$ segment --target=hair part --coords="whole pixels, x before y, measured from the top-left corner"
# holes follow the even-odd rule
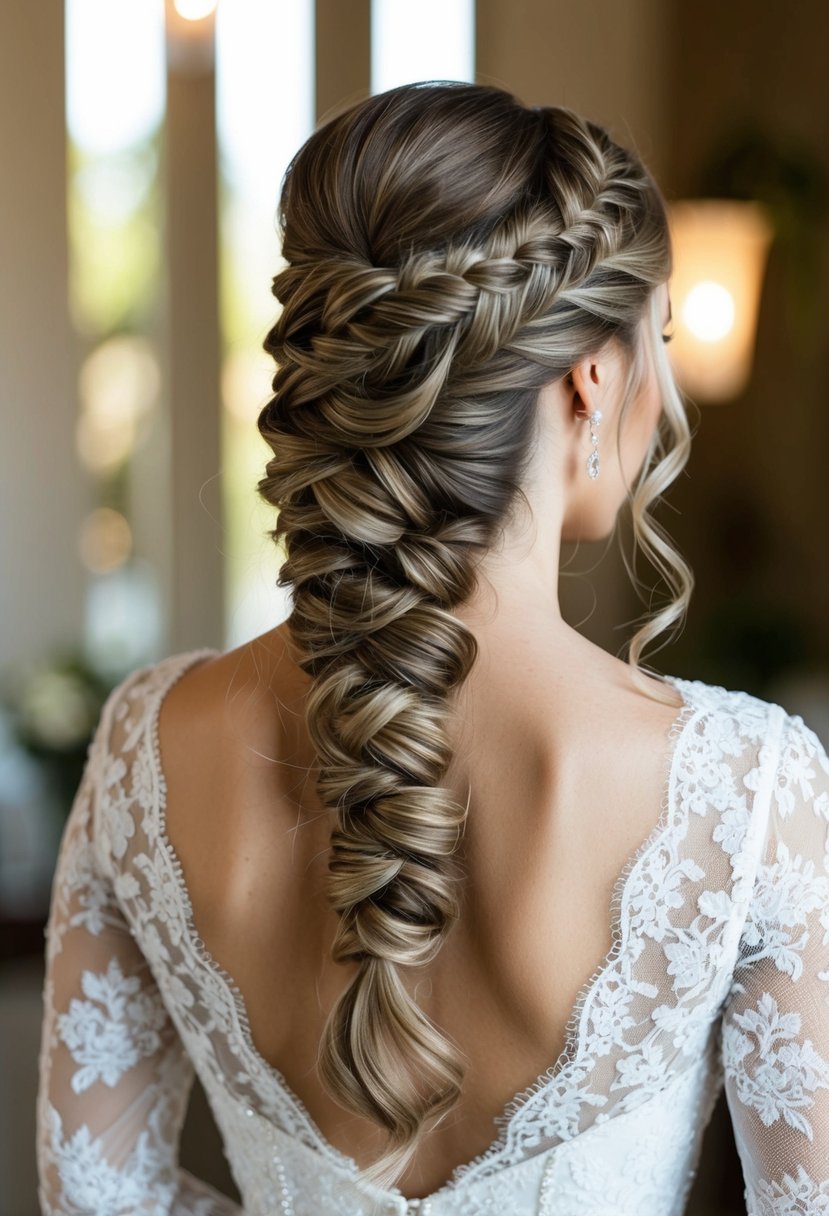
[[[398,1180],[425,1135],[456,1105],[466,1067],[460,1050],[420,1008],[404,982],[406,971],[434,960],[459,912],[463,874],[457,855],[468,811],[442,785],[451,757],[452,698],[477,660],[476,639],[453,613],[476,589],[476,569],[519,501],[533,449],[539,389],[614,338],[630,356],[622,416],[638,391],[648,357],[654,357],[665,410],[645,466],[629,497],[637,542],[668,580],[675,598],[631,639],[629,662],[638,671],[642,647],[681,616],[691,595],[691,573],[648,510],[680,472],[689,456],[688,426],[661,342],[655,289],[670,277],[671,255],[665,204],[656,184],[636,155],[613,142],[604,128],[561,106],[527,107],[500,87],[427,81],[392,89],[350,107],[316,130],[293,158],[283,182],[279,212],[285,266],[272,280],[282,310],[263,344],[276,361],[272,397],[259,414],[259,430],[273,452],[257,489],[279,515],[270,534],[284,555],[277,583],[294,591],[288,629],[301,666],[313,679],[306,703],[307,727],[319,760],[318,795],[333,816],[327,895],[339,918],[331,957],[359,967],[328,1015],[317,1061],[321,1082],[336,1101],[387,1130],[388,1149],[363,1175],[382,1186]]]

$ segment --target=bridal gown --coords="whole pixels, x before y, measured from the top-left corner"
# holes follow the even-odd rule
[[[681,1216],[694,1177],[704,1129],[723,1085],[743,1169],[746,1211],[757,1216],[829,1215],[829,760],[822,742],[801,717],[743,691],[665,675],[684,702],[667,734],[664,790],[651,833],[629,859],[613,890],[613,947],[584,986],[568,1020],[565,1048],[544,1074],[509,1102],[494,1124],[492,1145],[426,1199],[407,1201],[398,1188],[382,1189],[362,1179],[357,1163],[330,1144],[283,1077],[260,1053],[251,1036],[244,996],[199,938],[183,873],[165,830],[165,793],[157,726],[162,697],[192,665],[221,652],[205,647],[171,656],[132,672],[109,694],[61,842],[46,933],[46,968],[37,1107],[39,1194],[43,1216],[281,1216],[493,1216]],[[244,1206],[222,1195],[178,1164],[178,1140],[195,1071],[204,1087]]]

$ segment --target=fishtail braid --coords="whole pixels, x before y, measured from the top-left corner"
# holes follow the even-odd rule
[[[458,852],[468,811],[442,786],[451,758],[452,698],[477,659],[476,639],[451,611],[475,591],[477,559],[487,553],[518,497],[533,441],[538,390],[612,335],[634,351],[645,302],[665,274],[668,259],[665,216],[654,184],[640,163],[596,126],[563,108],[529,109],[500,89],[473,84],[406,85],[352,107],[313,134],[290,164],[279,205],[286,265],[272,280],[282,311],[264,341],[278,368],[258,428],[273,452],[257,490],[279,513],[270,535],[285,553],[277,584],[294,590],[288,627],[303,670],[313,678],[306,704],[307,726],[319,761],[318,794],[334,816],[326,895],[339,917],[331,957],[359,966],[327,1017],[318,1064],[324,1086],[342,1105],[387,1129],[389,1150],[364,1173],[381,1184],[399,1177],[423,1137],[455,1106],[465,1071],[460,1052],[410,995],[402,971],[431,963],[460,912],[463,873]]]

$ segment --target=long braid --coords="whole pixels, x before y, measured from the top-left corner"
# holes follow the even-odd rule
[[[521,110],[535,131],[536,146],[523,154],[524,186],[503,185],[511,206],[494,194],[475,222],[445,241],[411,242],[395,263],[373,265],[366,245],[384,246],[379,234],[366,232],[340,214],[311,220],[304,200],[328,150],[332,191],[344,181],[326,127],[309,141],[305,174],[301,149],[286,180],[282,206],[286,266],[272,281],[282,311],[264,344],[277,363],[272,397],[259,417],[259,430],[273,451],[258,491],[279,513],[271,537],[285,550],[278,583],[294,589],[289,628],[303,670],[313,678],[307,701],[307,725],[319,763],[318,794],[333,814],[327,896],[339,919],[331,957],[359,966],[326,1020],[318,1065],[322,1082],[340,1103],[387,1129],[389,1149],[365,1174],[381,1184],[399,1176],[422,1138],[458,1101],[464,1070],[459,1051],[410,996],[398,970],[432,962],[459,914],[463,872],[457,855],[468,811],[441,786],[451,759],[452,694],[466,678],[478,653],[474,637],[451,612],[475,591],[477,558],[487,553],[515,498],[532,442],[537,391],[610,331],[629,338],[628,320],[653,286],[639,277],[628,247],[642,221],[643,183],[601,130],[563,109]],[[376,97],[338,120],[367,158],[364,113],[394,125]],[[518,105],[498,89],[445,85],[429,89],[441,101],[463,87],[501,107]],[[415,86],[385,95],[414,106]]]

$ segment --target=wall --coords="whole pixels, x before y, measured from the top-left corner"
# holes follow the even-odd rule
[[[8,0],[0,5],[0,315],[0,651],[0,667],[22,657],[39,655],[50,642],[74,642],[83,629],[84,579],[74,544],[90,491],[74,460],[76,361],[67,308],[63,0]]]
[[[829,346],[826,322],[829,309],[829,225],[825,212],[817,227],[807,272],[814,296],[802,294],[789,245],[779,238],[772,246],[762,298],[753,375],[741,398],[723,405],[703,406],[688,474],[670,494],[679,514],[670,516],[668,526],[700,577],[688,630],[675,649],[675,663],[694,675],[707,676],[772,697],[790,695],[788,677],[774,674],[784,662],[798,662],[808,680],[829,669],[829,573],[825,537],[829,519],[826,467],[829,460]],[[786,7],[783,37],[777,6],[762,5],[770,20],[757,20],[758,4],[740,0],[724,5],[705,0],[691,6],[675,5],[677,46],[674,86],[670,94],[672,138],[666,168],[671,187],[679,194],[692,190],[716,136],[747,115],[789,150],[808,153],[829,181],[829,95],[826,88],[829,9],[819,0],[808,0]]]

